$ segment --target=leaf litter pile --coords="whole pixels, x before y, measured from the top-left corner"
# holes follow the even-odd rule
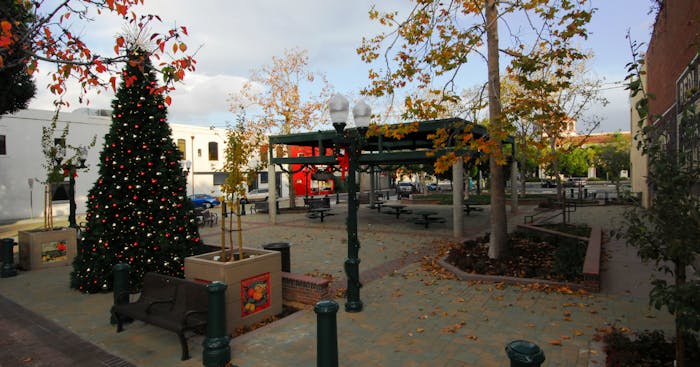
[[[522,232],[515,232],[509,236],[508,252],[499,259],[491,259],[488,255],[489,235],[473,240],[467,240],[460,244],[455,244],[449,249],[446,261],[463,271],[469,273],[525,278],[532,278],[556,281],[577,282],[582,280],[581,272],[586,249],[586,244],[579,241],[560,239],[553,237],[540,237]]]

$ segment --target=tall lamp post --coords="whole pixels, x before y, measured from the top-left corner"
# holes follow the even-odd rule
[[[75,178],[77,169],[88,168],[85,164],[87,157],[87,147],[80,147],[76,149],[77,155],[63,163],[66,156],[66,151],[64,147],[60,146],[57,149],[55,160],[57,165],[62,167],[68,174],[69,180],[69,190],[68,194],[69,200],[69,226],[72,228],[78,228],[76,220],[76,207],[77,207],[75,199]],[[80,163],[79,165],[73,164],[73,158],[77,158]]]
[[[360,299],[359,258],[359,251],[360,245],[357,232],[358,222],[357,212],[359,204],[356,195],[358,190],[356,180],[356,173],[359,167],[359,159],[364,141],[364,135],[370,122],[371,108],[362,100],[353,107],[353,115],[356,129],[345,129],[349,110],[349,102],[343,95],[335,94],[329,101],[329,109],[333,125],[338,135],[336,147],[339,153],[341,147],[344,148],[348,163],[348,177],[347,181],[348,195],[348,213],[346,222],[347,232],[348,256],[344,264],[347,281],[346,301],[345,308],[346,312],[361,312],[364,306]]]

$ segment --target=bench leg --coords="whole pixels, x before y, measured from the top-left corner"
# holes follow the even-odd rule
[[[111,309],[111,313],[112,315],[114,320],[116,320],[117,326],[117,332],[122,332],[123,330],[123,320],[121,316],[120,318],[120,315],[112,310]]]
[[[182,351],[181,361],[182,360],[187,360],[190,358],[189,353],[187,342],[187,340],[185,337],[184,332],[180,331],[182,332],[178,332],[178,336],[180,340]]]

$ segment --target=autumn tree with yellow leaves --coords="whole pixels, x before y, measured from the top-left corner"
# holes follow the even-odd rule
[[[261,113],[255,117],[245,122],[250,129],[265,134],[287,134],[313,130],[322,119],[322,115],[326,101],[329,95],[329,87],[324,75],[309,70],[309,60],[306,50],[295,48],[284,52],[283,57],[273,57],[272,63],[253,71],[249,82],[245,84],[241,91],[233,94],[232,98],[231,111],[235,110],[242,105],[252,110],[259,109]],[[290,190],[290,207],[295,207],[295,196],[293,190]],[[289,187],[293,188],[293,176],[289,174]],[[319,92],[305,94],[305,90],[315,90]]]
[[[407,121],[431,119],[441,115],[449,103],[459,103],[460,97],[457,92],[464,65],[471,61],[486,61],[487,67],[488,122],[489,138],[475,141],[470,138],[468,129],[463,134],[469,138],[451,137],[452,141],[457,142],[456,148],[476,148],[489,156],[491,207],[491,241],[488,256],[498,259],[507,249],[507,226],[505,204],[504,171],[506,160],[502,152],[501,140],[506,137],[510,126],[503,113],[501,100],[500,53],[505,54],[511,62],[545,62],[577,54],[571,40],[586,37],[586,26],[593,13],[587,0],[529,0],[514,2],[491,0],[452,1],[414,0],[412,9],[403,17],[397,12],[381,13],[373,7],[368,14],[371,18],[388,27],[388,31],[363,40],[358,52],[362,59],[369,63],[379,62],[382,66],[369,70],[370,84],[363,93],[378,97],[384,96],[399,97],[406,88],[432,91],[429,95],[439,94],[440,98],[421,99],[421,94],[403,96],[404,113],[402,117]],[[516,13],[523,15],[520,19],[527,19],[529,28],[537,36],[529,37],[510,34],[511,45],[502,49],[499,40],[499,22]],[[543,41],[547,42],[547,51],[535,55],[529,52]],[[417,122],[400,127],[399,136],[417,128]],[[449,162],[439,161],[436,170],[447,169]],[[397,132],[384,129],[381,133],[397,136]],[[445,155],[450,159],[458,159],[457,154]],[[442,145],[447,141],[436,134]]]

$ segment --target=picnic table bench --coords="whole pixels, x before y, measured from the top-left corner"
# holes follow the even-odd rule
[[[144,277],[143,289],[137,301],[124,304],[116,304],[111,308],[111,312],[117,322],[117,332],[123,332],[123,324],[131,319],[141,321],[177,333],[181,344],[182,352],[181,360],[186,360],[190,358],[185,332],[193,332],[202,333],[207,325],[208,301],[208,293],[205,285],[191,280],[177,278],[157,273],[149,272]]]
[[[195,208],[196,216],[198,225],[204,225],[209,224],[211,228],[214,224],[218,223],[218,214],[214,213],[207,209],[199,208]]]
[[[329,212],[331,210],[329,198],[324,198],[322,199],[314,199],[308,201],[308,212],[306,216],[312,219],[316,219],[320,218],[322,223],[325,216],[335,215]]]
[[[464,205],[464,210],[468,217],[471,211],[482,211],[484,210],[483,207],[479,206],[473,206],[478,204],[469,201],[465,201],[463,205]]]
[[[439,213],[432,211],[415,211],[414,214],[420,216],[412,219],[413,223],[418,224],[423,224],[427,230],[430,223],[445,223],[446,219],[442,217],[435,216]]]
[[[401,214],[411,214],[413,210],[407,209],[405,209],[407,205],[397,204],[384,204],[384,207],[388,209],[383,212],[387,214],[395,215],[398,220],[400,215]]]
[[[253,201],[249,201],[252,205],[250,209],[251,214],[252,213],[269,213],[269,202],[267,198],[263,200]],[[280,213],[279,206],[279,199],[278,199],[275,204],[276,209],[276,213],[278,214]]]

